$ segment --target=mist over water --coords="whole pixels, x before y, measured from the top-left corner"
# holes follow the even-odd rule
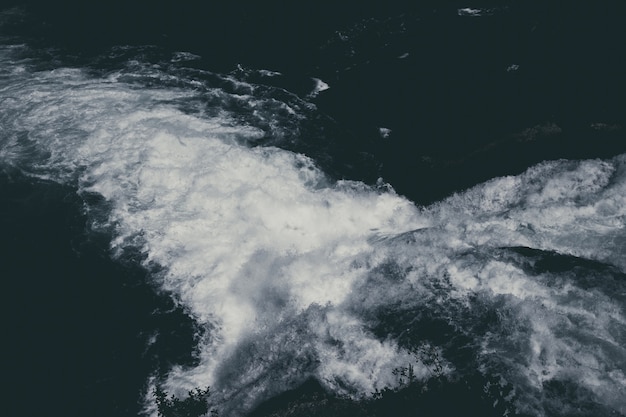
[[[180,395],[195,387],[211,385],[213,405],[225,416],[246,415],[262,402],[315,378],[329,392],[357,400],[371,397],[375,391],[403,386],[396,370],[412,365],[418,382],[440,377],[453,381],[478,372],[497,381],[502,390],[496,398],[510,415],[625,415],[626,354],[626,157],[543,161],[516,175],[497,177],[428,205],[420,205],[395,192],[392,184],[339,178],[323,169],[328,161],[297,150],[300,142],[324,129],[310,129],[310,121],[323,119],[312,100],[319,87],[299,96],[263,80],[277,75],[267,71],[238,69],[228,74],[212,73],[186,64],[197,59],[193,54],[178,53],[150,60],[151,48],[115,48],[99,59],[116,64],[114,68],[51,65],[25,45],[5,42],[0,49],[0,168],[74,188],[83,202],[92,232],[107,232],[113,259],[133,259],[147,270],[150,282],[189,314],[198,327],[195,364],[173,364],[162,381],[167,391]],[[151,392],[162,368],[146,376],[143,406],[146,414],[157,415]],[[419,351],[437,356],[438,370]],[[433,181],[437,178],[416,178],[412,181]]]

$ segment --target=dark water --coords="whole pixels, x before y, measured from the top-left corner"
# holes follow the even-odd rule
[[[285,416],[290,415],[558,415],[625,415],[626,363],[626,184],[624,6],[619,2],[568,5],[539,2],[417,3],[388,2],[377,6],[338,6],[329,2],[230,4],[179,2],[92,3],[30,1],[6,6],[0,16],[0,169],[1,273],[5,280],[5,353],[9,415],[128,416],[157,413],[150,393],[156,382],[177,395],[211,384],[213,407],[223,415]]]
[[[33,181],[12,173],[2,177],[2,251],[3,255],[2,274],[5,279],[5,326],[8,330],[4,354],[6,379],[9,385],[6,408],[8,415],[134,415],[138,412],[137,397],[145,383],[145,376],[156,369],[167,368],[171,362],[190,361],[195,330],[189,317],[166,297],[158,294],[146,283],[145,272],[132,263],[111,261],[107,250],[108,242],[104,237],[87,232],[87,222],[74,189],[47,182]],[[164,339],[149,346],[148,341],[157,333]]]

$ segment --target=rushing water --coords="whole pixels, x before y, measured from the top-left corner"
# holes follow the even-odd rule
[[[415,381],[441,380],[449,383],[480,375],[484,384],[474,392],[484,392],[501,415],[626,415],[626,158],[624,154],[595,159],[558,159],[534,164],[518,174],[496,177],[427,205],[418,204],[399,194],[382,178],[370,182],[371,168],[360,178],[337,175],[343,165],[328,150],[325,134],[342,134],[314,103],[329,85],[315,78],[301,92],[291,92],[272,81],[283,74],[263,69],[234,68],[232,72],[213,72],[194,64],[201,58],[191,53],[168,52],[157,47],[116,46],[86,64],[68,64],[49,50],[45,53],[14,38],[6,38],[0,49],[0,162],[7,191],[21,182],[52,190],[62,187],[66,209],[79,212],[69,223],[86,224],[88,239],[104,239],[114,261],[140,272],[125,273],[145,285],[135,300],[164,296],[153,314],[170,314],[184,336],[173,343],[163,323],[144,317],[140,350],[180,342],[193,358],[175,355],[137,370],[144,380],[130,388],[146,414],[157,414],[151,393],[157,381],[168,391],[182,396],[189,389],[211,385],[214,408],[226,416],[246,415],[264,401],[314,380],[329,394],[366,402],[377,391],[402,388],[406,382],[397,371],[412,366]],[[480,16],[479,9],[459,9],[459,15]],[[100,297],[83,291],[71,297]],[[383,140],[394,131],[381,126]],[[124,322],[124,312],[111,315]],[[413,178],[436,183],[438,178]]]

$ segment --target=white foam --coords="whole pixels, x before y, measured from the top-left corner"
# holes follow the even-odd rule
[[[467,8],[463,8],[457,9],[457,15],[464,17],[473,17],[490,16],[501,11],[501,8],[473,8],[469,7]]]
[[[458,15],[461,16],[480,16],[484,13],[482,9],[468,8],[461,8],[457,10]]]
[[[329,85],[320,79],[316,78],[312,78],[315,83],[313,90],[309,93],[308,97],[309,97],[313,98],[318,96],[320,92],[322,92],[327,90],[331,87]]]
[[[379,130],[379,134],[381,137],[382,138],[386,139],[387,137],[388,139],[392,132],[392,130],[391,129],[383,127],[381,127],[377,130]]]
[[[471,318],[454,311],[470,307],[476,298],[501,307],[504,337],[497,329],[477,337],[483,349],[479,361],[485,368],[507,366],[506,378],[517,386],[520,410],[541,415],[542,383],[554,379],[569,379],[591,391],[595,400],[623,413],[622,388],[626,321],[619,293],[579,286],[573,273],[529,272],[509,257],[498,255],[503,247],[526,247],[600,261],[626,272],[626,155],[606,160],[544,162],[517,176],[494,179],[424,209],[393,193],[352,181],[330,182],[308,157],[275,148],[249,148],[239,144],[262,136],[256,127],[242,125],[227,111],[187,114],[176,104],[197,97],[199,91],[174,88],[147,88],[122,82],[126,74],[94,80],[78,69],[33,72],[24,62],[13,62],[4,55],[3,70],[14,75],[0,79],[2,139],[0,153],[1,160],[30,174],[76,184],[81,191],[103,195],[110,208],[108,223],[114,230],[113,248],[120,252],[131,246],[145,254],[145,264],[163,267],[153,278],[185,305],[199,324],[211,329],[200,346],[199,365],[191,369],[175,367],[166,385],[173,393],[211,384],[219,409],[232,415],[242,415],[258,402],[314,376],[330,389],[357,397],[399,383],[392,371],[414,361],[418,378],[429,378],[430,370],[399,344],[391,333],[387,338],[374,335],[378,311],[393,305],[405,311],[431,309],[456,326],[466,325]],[[274,100],[255,99],[253,86],[249,88],[256,107],[275,106]],[[222,90],[209,91],[214,97],[233,98]]]
[[[194,54],[190,52],[178,52],[174,53],[171,59],[172,62],[184,62],[195,61],[201,59],[201,56]]]
[[[258,70],[258,73],[262,76],[269,77],[273,77],[282,76],[282,73],[276,71],[266,70]]]

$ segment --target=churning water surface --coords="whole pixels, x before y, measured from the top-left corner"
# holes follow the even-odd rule
[[[314,378],[328,391],[355,399],[366,398],[378,390],[402,386],[397,370],[412,364],[416,379],[455,378],[474,372],[492,376],[508,391],[493,400],[506,403],[505,412],[534,415],[570,415],[592,411],[606,415],[626,414],[624,391],[626,384],[626,155],[605,159],[545,161],[518,175],[495,178],[425,207],[397,194],[382,178],[377,184],[337,179],[325,173],[317,161],[285,145],[308,135],[302,125],[316,116],[315,104],[279,88],[248,81],[241,71],[223,75],[184,66],[196,57],[180,53],[154,61],[140,48],[117,48],[99,59],[120,63],[116,69],[54,65],[29,57],[28,46],[4,42],[0,50],[0,163],[4,170],[16,170],[28,176],[73,187],[84,201],[92,230],[109,232],[113,258],[136,252],[153,285],[167,292],[193,319],[199,328],[196,364],[172,366],[162,383],[169,392],[183,394],[192,388],[211,385],[213,406],[224,416],[246,415],[263,401]],[[153,415],[157,414],[150,391],[159,378],[147,376],[143,409]],[[437,357],[437,370],[422,353]],[[277,75],[267,71],[258,73],[258,79]]]

